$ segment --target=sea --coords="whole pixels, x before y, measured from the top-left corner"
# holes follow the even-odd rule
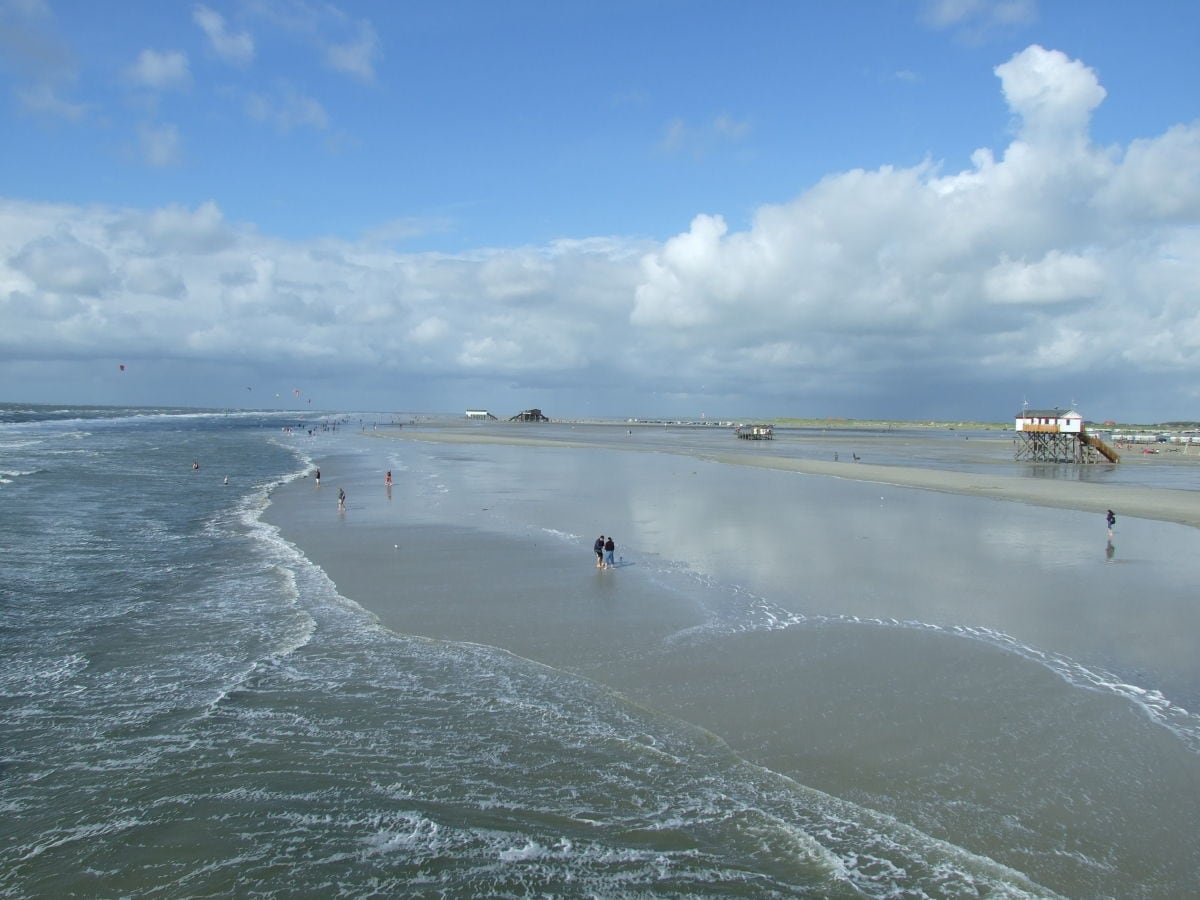
[[[389,627],[348,596],[265,516],[274,494],[307,479],[322,458],[379,456],[378,427],[440,427],[438,417],[401,414],[51,406],[6,403],[0,411],[0,897],[1030,897],[1084,895],[969,847],[859,795],[826,790],[752,759],[686,717],[666,714],[590,678],[476,641],[437,640]],[[1196,793],[1197,718],[1153,684],[1139,684],[1136,663],[1116,674],[991,628],[986,637],[987,652],[1016,653],[1084,697],[1114,703],[1156,732],[1182,768],[1166,775],[1180,791]],[[443,496],[478,491],[479,453],[392,450],[398,476]],[[725,601],[748,590],[648,553],[649,588]],[[850,610],[816,617],[829,632],[861,622],[923,636],[919,614],[892,621]],[[1180,880],[1151,874],[1129,896],[1171,896]],[[1183,548],[1194,534],[1181,526],[1163,526],[1164,543]],[[961,466],[962,446],[920,464]],[[616,425],[604,433],[615,443],[630,432]],[[703,431],[698,447],[729,441]],[[682,439],[662,428],[663,450]],[[1190,470],[1169,486],[1192,487]]]

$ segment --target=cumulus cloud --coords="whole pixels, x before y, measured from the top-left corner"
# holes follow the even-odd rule
[[[1005,148],[980,148],[961,172],[934,163],[833,173],[796,197],[758,209],[748,227],[734,230],[720,211],[698,212],[687,230],[662,242],[605,237],[452,254],[406,253],[380,239],[287,241],[227,220],[216,203],[141,210],[0,203],[0,358],[57,358],[64,346],[108,356],[134,343],[161,355],[291,372],[318,370],[354,384],[442,383],[462,385],[458,403],[479,404],[478,386],[501,383],[532,391],[571,392],[582,408],[602,389],[614,395],[615,414],[727,408],[732,413],[1005,417],[1025,393],[1046,405],[1069,402],[1075,394],[1116,403],[1142,379],[1160,378],[1153,395],[1160,408],[1189,412],[1196,393],[1187,387],[1200,359],[1200,311],[1194,300],[1200,262],[1200,123],[1185,123],[1119,147],[1094,145],[1088,127],[1105,93],[1092,69],[1057,52],[1032,45],[995,69],[1013,118],[1013,136]],[[1039,395],[1033,383],[1065,394]]]
[[[1044,142],[1058,137],[1082,141],[1087,141],[1086,129],[1092,113],[1106,96],[1093,71],[1078,60],[1071,60],[1064,54],[1034,45],[996,68],[1008,105],[1020,118],[1022,133]]]
[[[775,359],[778,372],[807,377],[814,365],[835,366],[847,375],[898,378],[905,369],[951,370],[973,359],[989,377],[1019,384],[1031,362],[1066,375],[1092,366],[1097,358],[1142,356],[1197,361],[1200,349],[1194,338],[1200,314],[1174,306],[1173,354],[1163,355],[1159,342],[1163,298],[1130,294],[1130,273],[1154,273],[1180,292],[1187,268],[1163,261],[1164,244],[1175,246],[1200,214],[1196,186],[1200,171],[1196,125],[1178,126],[1161,137],[1135,142],[1122,160],[1091,143],[1087,125],[1105,93],[1091,69],[1061,53],[1032,46],[996,69],[1016,123],[1016,136],[999,161],[986,149],[976,153],[972,169],[944,175],[935,165],[833,175],[790,203],[760,209],[749,231],[730,234],[720,216],[699,215],[690,228],[644,259],[631,322],[662,348],[704,346],[712,357],[682,357],[696,380],[709,381]],[[1127,226],[1131,213],[1143,224],[1134,232]]]
[[[79,240],[69,233],[60,233],[34,239],[19,249],[12,257],[10,263],[14,270],[24,275],[39,289],[49,294],[67,294],[91,297],[98,296],[115,282],[108,257],[103,250]]]
[[[170,51],[162,52],[144,48],[139,54],[137,59],[126,71],[127,79],[136,86],[158,91],[187,86],[191,80],[189,65],[186,54],[179,51]]]
[[[237,239],[234,230],[228,226],[220,209],[214,202],[208,201],[193,209],[176,204],[149,212],[125,211],[104,219],[105,238],[126,253],[143,257],[177,256],[200,257],[231,247]]]
[[[989,299],[1002,303],[1050,304],[1095,298],[1101,294],[1105,281],[1105,273],[1101,262],[1080,255],[1063,253],[1052,249],[1040,260],[1033,263],[1004,259],[984,275],[984,290]]]
[[[255,49],[253,38],[247,31],[233,32],[227,28],[224,17],[214,10],[203,4],[197,4],[193,9],[193,21],[204,32],[215,55],[227,63],[239,66],[246,66],[254,59]]]

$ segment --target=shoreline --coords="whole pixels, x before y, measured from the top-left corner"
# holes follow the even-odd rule
[[[1017,870],[1035,882],[1068,895],[1125,894],[1152,877],[1168,897],[1194,873],[1194,744],[1161,716],[1186,717],[1198,693],[1192,644],[1198,613],[1182,586],[1195,581],[1193,538],[1174,524],[1200,525],[1200,492],[744,453],[717,443],[681,448],[597,432],[497,434],[474,429],[382,430],[361,433],[384,441],[363,452],[317,455],[333,486],[348,483],[349,513],[335,512],[330,492],[296,480],[274,491],[264,518],[330,577],[337,590],[391,632],[424,640],[481,645],[602,686],[643,709],[711,735],[748,763]],[[593,521],[615,531],[631,562],[614,573],[596,571],[590,551]],[[1156,520],[1131,529],[1117,558],[1105,555],[1101,515],[1111,505],[1118,515]],[[875,483],[924,491],[877,507]],[[379,475],[411,458],[421,462],[386,492]],[[486,446],[570,449],[572,453],[490,452]],[[691,535],[698,522],[709,530],[698,553]],[[626,450],[654,456],[598,456],[592,450]],[[988,509],[976,499],[1009,500],[1005,509]],[[763,508],[738,504],[738,496],[757,497]],[[763,471],[817,476],[805,481]],[[588,479],[599,461],[606,477]]]
[[[929,491],[990,498],[1050,508],[1100,513],[1113,508],[1121,516],[1161,521],[1200,528],[1200,493],[1178,489],[1035,479],[1005,474],[979,474],[910,466],[882,465],[858,462],[833,462],[765,455],[750,456],[708,451],[668,450],[660,447],[620,446],[581,439],[559,440],[531,437],[458,432],[380,430],[367,434],[375,438],[448,443],[600,449],[627,452],[672,453],[729,465],[755,467]]]

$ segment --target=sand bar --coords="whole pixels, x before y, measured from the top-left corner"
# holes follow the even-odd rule
[[[1189,526],[1200,524],[1199,493],[1014,476],[1003,461],[987,474],[779,456],[788,446],[723,449],[722,435],[709,440],[628,434],[622,429],[493,434],[453,428],[372,433],[367,452],[321,459],[328,489],[298,480],[275,492],[269,517],[352,598],[398,634],[492,646],[610,687],[645,709],[702,727],[748,760],[810,787],[895,817],[933,836],[1011,866],[1067,896],[1179,896],[1198,868],[1196,753],[1126,692],[1096,688],[1083,665],[1193,708],[1200,700],[1193,642],[1200,614],[1184,586],[1199,579]],[[611,574],[594,570],[589,545],[599,527],[614,533],[633,562]],[[1105,556],[1102,511],[1112,505],[1120,514],[1114,559]],[[338,513],[330,490],[347,486],[350,509]],[[398,475],[394,489],[382,486],[384,468]]]
[[[1112,507],[1123,515],[1200,527],[1200,492],[1123,484],[1108,485],[1077,481],[1029,478],[1018,475],[968,473],[929,468],[803,459],[764,454],[718,453],[680,449],[676,452],[731,465],[750,466],[918,489],[993,498],[1054,508],[1101,513]],[[633,444],[624,448],[588,440],[582,436],[568,440],[554,440],[532,437],[459,431],[381,430],[372,436],[434,442],[492,444],[519,446],[592,448],[663,453],[660,447],[649,448]]]

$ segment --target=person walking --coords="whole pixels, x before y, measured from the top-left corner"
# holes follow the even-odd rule
[[[1110,539],[1113,535],[1113,528],[1115,524],[1116,518],[1113,510],[1109,509],[1108,508],[1106,517],[1107,527],[1107,534]]]
[[[603,568],[605,541],[605,536],[601,535],[596,540],[594,543],[594,552],[596,556],[596,568]]]
[[[385,484],[387,487],[391,487],[393,482],[392,481],[392,474],[390,470],[387,470],[385,478]]]
[[[615,549],[615,543],[611,535],[606,538],[604,547],[605,551],[605,567],[615,567],[614,555]]]
[[[339,510],[345,510],[345,505],[346,495],[343,488],[339,488],[338,493],[338,506]]]

